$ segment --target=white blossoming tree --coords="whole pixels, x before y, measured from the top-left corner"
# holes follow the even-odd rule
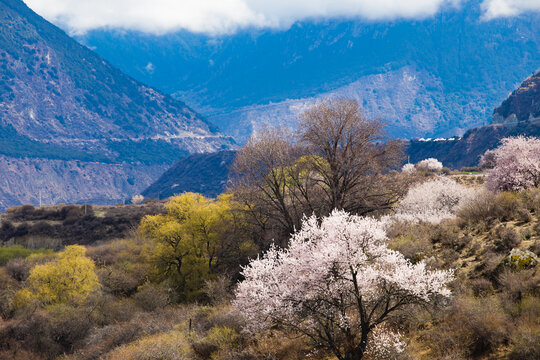
[[[132,204],[136,204],[135,205],[142,203],[144,201],[144,197],[143,195],[137,194],[138,195],[134,195],[131,200]]]
[[[396,209],[396,213],[394,217],[396,220],[416,222],[426,222],[435,224],[440,222],[445,219],[454,218],[458,210],[464,205],[475,198],[479,194],[479,190],[459,184],[449,178],[441,176],[416,185],[412,187],[398,205]]]
[[[404,346],[395,335],[386,331],[383,324],[395,311],[409,305],[430,303],[435,297],[447,297],[451,294],[446,285],[452,278],[452,272],[428,270],[425,263],[410,264],[399,252],[387,248],[387,238],[382,224],[376,220],[350,215],[342,211],[335,211],[319,223],[316,217],[305,219],[300,231],[294,234],[287,249],[271,248],[264,256],[253,261],[243,270],[245,280],[239,284],[236,294],[235,306],[245,317],[250,331],[258,331],[270,325],[277,325],[303,334],[312,340],[316,346],[332,351],[339,360],[360,360],[370,348],[377,352],[389,346],[400,352]]]
[[[441,162],[434,158],[428,158],[419,162],[415,165],[416,169],[421,171],[436,172],[442,170],[443,166]]]
[[[411,173],[415,171],[415,167],[414,164],[413,164],[408,163],[403,165],[401,171],[404,173]]]
[[[492,190],[497,191],[518,191],[540,185],[540,139],[532,137],[529,138],[520,136],[516,137],[506,138],[501,141],[502,144],[496,149],[487,153],[494,161],[494,166],[487,178],[487,187]]]

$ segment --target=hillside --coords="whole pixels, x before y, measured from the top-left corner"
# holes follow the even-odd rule
[[[407,151],[412,163],[431,157],[439,159],[444,165],[454,169],[458,169],[464,166],[476,166],[482,154],[486,151],[497,147],[501,139],[512,136],[540,136],[540,125],[538,121],[540,117],[540,72],[526,79],[503,103],[493,111],[492,125],[470,129],[460,138],[449,140],[433,140],[429,141],[417,140],[409,140]]]
[[[536,120],[540,119],[540,70],[538,72],[524,81],[521,86],[512,92],[512,93],[499,107],[494,110],[493,121],[495,123],[502,123],[507,124],[519,122],[525,122],[529,120]]]
[[[118,201],[142,190],[171,164],[182,156],[190,153],[216,150],[229,146],[230,140],[222,136],[212,124],[183,103],[127,76],[90,50],[70,38],[62,31],[33,12],[21,0],[1,0],[0,5],[0,151],[2,186],[0,192],[0,208],[25,203],[36,203],[39,191],[48,196],[47,201],[80,202],[91,201],[101,197],[110,202]],[[45,181],[56,178],[63,179],[59,182]]]
[[[235,151],[220,151],[220,152],[200,154],[194,154],[181,159],[161,176],[158,180],[148,187],[142,194],[147,197],[157,199],[164,199],[183,192],[196,192],[204,195],[208,197],[215,197],[223,191],[227,182],[229,171],[228,169],[234,159]]]
[[[462,138],[454,140],[430,141],[412,140],[408,142],[407,153],[410,157],[410,162],[414,163],[427,158],[433,157],[438,159],[446,166],[452,169],[459,169],[463,167],[477,166],[481,156],[486,151],[497,147],[501,139],[511,136],[540,136],[540,124],[536,123],[526,123],[519,126],[505,126],[497,124],[476,128],[467,131]]]
[[[392,136],[406,138],[462,135],[467,129],[488,123],[494,110],[523,79],[540,66],[540,15],[534,12],[518,16],[485,21],[481,17],[480,0],[462,2],[461,8],[447,7],[433,17],[420,20],[402,20],[379,22],[352,19],[318,20],[300,22],[285,30],[250,29],[229,35],[211,36],[183,31],[164,35],[151,35],[138,32],[106,30],[92,31],[77,38],[127,73],[182,99],[212,120],[227,133],[242,142],[251,131],[262,123],[289,123],[303,106],[323,96],[346,95],[358,99],[370,117],[379,117],[390,123],[389,132]]]
[[[94,244],[122,238],[133,235],[143,216],[160,214],[164,211],[163,202],[147,202],[139,205],[121,205],[107,206],[85,205],[58,205],[35,208],[30,205],[8,208],[5,214],[1,214],[2,220],[0,227],[0,246],[21,245],[29,249],[45,248],[59,249],[65,246],[73,244]]]

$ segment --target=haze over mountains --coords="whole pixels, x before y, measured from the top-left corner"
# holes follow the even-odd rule
[[[504,100],[494,111],[494,122],[489,125],[470,129],[461,137],[454,137],[450,139],[414,139],[407,142],[405,147],[408,159],[412,164],[427,158],[435,158],[441,160],[445,166],[454,169],[477,166],[480,158],[486,151],[497,147],[504,137],[521,135],[540,137],[540,71],[527,79]],[[155,198],[178,194],[185,191],[198,192],[208,196],[215,196],[225,189],[229,176],[229,169],[234,159],[234,151],[221,151],[213,154],[197,154],[188,156],[182,159],[175,164],[147,189],[143,193],[146,197]]]
[[[229,146],[232,141],[220,134],[212,124],[183,103],[127,76],[94,53],[70,38],[65,33],[30,10],[20,0],[1,0],[0,5],[0,177],[0,208],[23,203],[37,203],[40,196],[44,203],[73,202],[117,202],[143,190],[175,161],[188,153],[218,150]]]
[[[540,16],[538,12],[526,11],[518,16],[486,19],[479,0],[461,2],[461,7],[444,7],[434,15],[420,20],[411,19],[370,21],[366,20],[307,20],[295,23],[287,30],[249,29],[226,35],[197,34],[186,31],[157,35],[128,30],[93,30],[76,37],[127,73],[185,101],[213,121],[225,132],[242,142],[261,124],[291,124],[295,116],[316,99],[327,96],[348,96],[358,100],[369,116],[382,118],[390,123],[389,132],[392,136],[405,138],[461,135],[470,127],[489,123],[493,111],[520,82],[540,67]]]

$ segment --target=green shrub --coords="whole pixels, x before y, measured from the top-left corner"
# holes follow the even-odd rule
[[[27,249],[20,245],[14,245],[9,247],[0,247],[0,265],[6,265],[11,259],[20,258],[25,258],[33,254],[52,253],[52,250],[38,249],[36,250],[32,249]]]

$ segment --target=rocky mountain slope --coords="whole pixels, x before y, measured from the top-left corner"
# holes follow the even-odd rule
[[[518,126],[508,126],[497,124],[470,129],[462,137],[455,140],[424,141],[420,140],[412,140],[408,142],[407,151],[411,163],[415,163],[424,159],[432,157],[436,158],[442,162],[444,166],[454,169],[459,169],[463,167],[468,167],[477,166],[481,156],[488,150],[495,148],[499,145],[501,139],[512,136],[520,136],[518,135],[540,137],[540,124],[536,123],[525,123]]]
[[[213,151],[230,146],[231,141],[219,133],[213,125],[182,102],[134,80],[33,12],[21,0],[0,0],[0,157],[1,167],[0,208],[23,203],[37,203],[38,193],[46,194],[52,202],[82,202],[86,201],[117,202],[142,190],[155,179],[171,164],[183,155],[196,152]]]
[[[494,110],[493,121],[495,123],[502,123],[507,124],[519,122],[535,121],[540,120],[540,70],[538,72],[524,81],[519,88],[513,91],[511,95],[497,108]]]
[[[387,129],[391,136],[405,138],[414,137],[420,134],[431,134],[439,131],[439,127],[444,127],[446,115],[441,109],[443,87],[441,82],[425,71],[419,71],[409,65],[394,71],[372,75],[365,76],[351,83],[330,91],[319,94],[315,96],[298,99],[292,99],[265,105],[258,105],[248,106],[229,112],[214,113],[212,119],[223,126],[222,130],[236,139],[240,143],[246,142],[252,132],[265,126],[294,127],[299,115],[311,105],[324,98],[345,97],[354,99],[361,105],[366,116],[370,118],[384,118],[388,124]],[[463,107],[462,111],[469,115],[484,112],[485,103],[471,103]],[[461,130],[453,128],[442,133],[449,135]]]
[[[410,161],[415,162],[430,157],[434,157],[442,161],[444,165],[456,169],[466,166],[473,166],[477,165],[481,155],[487,150],[497,147],[501,139],[505,137],[522,135],[540,137],[540,71],[525,80],[503,103],[494,110],[492,125],[474,128],[467,131],[461,139],[449,140],[438,140],[434,139],[430,141],[414,140],[409,142],[408,152],[410,156]]]
[[[76,37],[129,74],[180,98],[207,116],[228,133],[243,141],[252,128],[267,122],[286,123],[306,104],[326,95],[350,94],[359,100],[369,116],[380,117],[391,124],[388,132],[395,137],[428,137],[461,135],[469,128],[489,123],[493,109],[533,70],[540,66],[540,14],[532,12],[518,16],[489,20],[483,19],[479,0],[464,1],[459,8],[446,7],[435,16],[421,20],[401,20],[382,22],[351,20],[308,21],[297,23],[286,31],[246,30],[230,35],[210,36],[185,32],[162,35],[151,35],[128,31],[98,30]]]
[[[215,197],[223,191],[227,183],[229,172],[229,167],[234,159],[235,151],[225,150],[220,152],[201,154],[195,154],[184,157],[168,170],[155,182],[145,190],[142,194],[147,197],[155,199],[163,199],[184,192],[197,192],[209,197]]]
[[[432,157],[439,159],[446,166],[452,169],[457,169],[478,165],[480,157],[485,151],[497,147],[501,139],[505,137],[519,135],[540,137],[540,122],[533,119],[538,116],[538,104],[540,104],[540,93],[538,89],[539,73],[524,80],[521,86],[510,95],[494,112],[492,124],[485,126],[469,129],[462,137],[427,139],[416,139],[405,142],[409,161],[413,163]],[[214,154],[200,154],[189,156],[179,161],[158,180],[149,187],[144,193],[148,198],[163,198],[186,191],[200,192],[208,196],[215,196],[223,190],[228,178],[228,169],[234,158],[234,151],[224,151]],[[518,123],[514,122],[507,122],[503,124],[496,123],[499,114],[506,110],[506,119],[526,119]],[[302,110],[301,105],[291,101],[288,105],[298,113]],[[275,104],[273,111],[276,116],[285,111]]]

